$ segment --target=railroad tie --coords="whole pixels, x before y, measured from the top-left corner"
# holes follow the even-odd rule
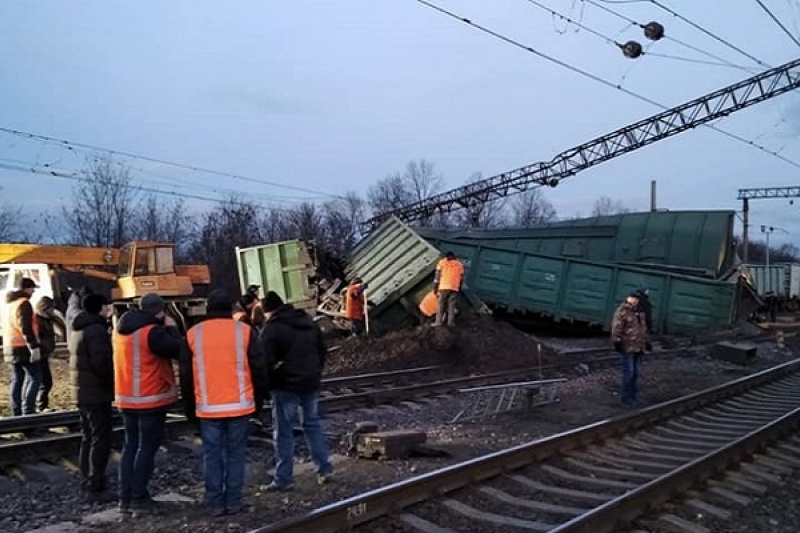
[[[453,499],[447,499],[442,502],[448,509],[466,517],[498,525],[515,527],[535,531],[545,532],[549,531],[555,527],[554,525],[505,516],[494,513],[485,512]]]
[[[710,533],[710,530],[704,526],[695,523],[675,515],[671,514],[664,514],[658,517],[659,522],[662,522],[672,528],[687,532],[688,533]]]
[[[729,520],[733,516],[731,512],[722,508],[706,502],[700,499],[702,497],[693,491],[688,493],[694,497],[686,501],[687,506],[698,512],[710,515],[722,520]]]
[[[397,518],[406,524],[424,533],[456,533],[453,529],[443,528],[425,519],[409,513],[403,513],[396,516]]]

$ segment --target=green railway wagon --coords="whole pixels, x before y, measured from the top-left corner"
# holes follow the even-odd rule
[[[561,321],[579,322],[609,329],[613,312],[626,295],[640,287],[649,287],[655,329],[661,333],[694,334],[730,327],[738,317],[737,304],[740,292],[737,281],[720,281],[631,266],[582,260],[482,245],[468,240],[451,240],[428,238],[429,243],[442,251],[452,251],[465,263],[466,281],[474,294],[490,307],[514,312],[531,313]]]
[[[675,273],[719,279],[728,276],[738,264],[733,236],[735,213],[731,211],[658,211],[594,217],[555,222],[526,228],[455,230],[420,228],[418,233],[425,238],[465,241],[471,244],[493,246],[552,256],[641,266],[651,269],[668,270]]]
[[[303,240],[292,240],[243,248],[235,247],[236,258],[241,289],[243,293],[249,285],[259,285],[261,298],[270,290],[279,294],[285,302],[292,304],[295,308],[302,309],[314,316],[317,303],[317,295],[311,279],[315,272],[309,249]]]

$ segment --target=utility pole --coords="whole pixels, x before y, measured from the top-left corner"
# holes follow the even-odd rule
[[[793,198],[800,197],[800,186],[790,186],[788,187],[775,187],[759,188],[739,189],[737,199],[742,200],[743,225],[743,262],[748,264],[749,252],[749,199],[782,198]]]

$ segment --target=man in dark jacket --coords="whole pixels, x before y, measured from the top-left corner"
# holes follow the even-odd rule
[[[238,513],[242,508],[242,491],[245,475],[248,426],[250,416],[260,408],[260,402],[264,398],[267,381],[267,365],[260,342],[251,326],[232,320],[232,299],[225,291],[215,290],[208,295],[208,317],[187,332],[187,341],[182,350],[180,363],[181,391],[187,417],[191,419],[199,419],[203,445],[203,459],[206,505],[213,516]]]
[[[4,322],[3,344],[4,360],[12,365],[12,371],[10,387],[10,410],[14,416],[36,414],[36,398],[41,382],[41,354],[33,308],[29,300],[37,286],[31,278],[21,278],[17,290],[7,294],[8,312]]]
[[[178,359],[183,342],[174,319],[165,314],[165,303],[158,294],[150,293],[142,297],[139,309],[126,312],[121,318],[114,333],[115,399],[123,417],[125,436],[119,470],[120,491],[119,498],[120,511],[124,513],[145,514],[156,512],[159,506],[150,496],[148,486],[154,469],[155,455],[160,445],[168,409],[177,401],[177,387],[170,359]]]
[[[308,314],[285,304],[275,292],[269,291],[262,302],[262,307],[265,312],[266,322],[261,337],[267,359],[272,406],[276,452],[276,472],[273,481],[267,486],[267,490],[290,490],[293,486],[294,427],[296,423],[298,408],[302,409],[302,426],[312,459],[317,467],[318,483],[322,484],[329,480],[333,472],[329,457],[329,447],[322,429],[318,409],[319,390],[327,349],[321,331]]]
[[[113,352],[108,329],[109,307],[104,295],[90,294],[83,298],[81,311],[74,317],[68,342],[70,354],[70,378],[75,402],[79,410],[82,430],[79,464],[81,477],[81,493],[83,501],[102,503],[117,500],[114,495],[106,492],[106,479],[105,475],[111,449],[112,429],[112,403],[114,399],[114,383]]]
[[[36,303],[36,318],[38,329],[38,337],[40,345],[41,361],[41,383],[38,393],[37,404],[39,412],[49,411],[49,395],[53,385],[52,374],[50,366],[50,360],[55,350],[57,336],[66,337],[65,325],[55,308],[55,302],[49,296],[44,296]]]

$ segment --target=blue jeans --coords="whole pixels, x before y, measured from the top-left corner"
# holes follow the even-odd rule
[[[149,498],[148,485],[154,469],[155,455],[160,445],[166,418],[166,411],[145,411],[139,414],[133,410],[126,410],[122,412],[125,436],[119,468],[119,502],[143,501]]]
[[[16,363],[12,364],[10,391],[11,409],[13,416],[28,415],[36,414],[36,397],[38,393],[41,382],[41,362],[34,363]]]
[[[200,427],[203,445],[203,459],[205,482],[205,493],[206,505],[212,509],[224,509],[233,510],[241,507],[244,479],[249,416],[212,419],[200,419]]]
[[[293,483],[294,438],[293,429],[297,421],[298,408],[302,410],[302,426],[312,459],[316,466],[319,474],[329,474],[334,471],[329,460],[329,447],[325,436],[322,430],[318,408],[318,391],[307,393],[296,393],[278,390],[272,392],[272,412],[274,427],[274,438],[276,449],[276,470],[274,483],[282,487]]]
[[[620,355],[620,361],[622,372],[622,383],[621,392],[622,402],[627,405],[633,404],[637,400],[638,388],[637,382],[638,376],[638,370],[641,354],[625,353]]]

